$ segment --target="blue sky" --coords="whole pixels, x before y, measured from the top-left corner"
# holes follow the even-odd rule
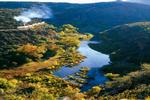
[[[47,2],[63,2],[76,3],[89,3],[102,2],[106,2],[117,1],[115,0],[0,0],[1,1],[34,1]],[[123,0],[121,1],[125,1],[127,0]]]

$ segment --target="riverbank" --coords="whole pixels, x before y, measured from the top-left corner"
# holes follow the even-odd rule
[[[1,64],[0,77],[0,99],[4,99],[9,100],[11,99],[16,100],[22,100],[31,99],[35,100],[38,98],[39,100],[48,99],[46,98],[53,100],[67,96],[73,98],[76,94],[81,92],[80,91],[79,86],[63,79],[55,76],[51,73],[57,69],[65,65],[68,65],[73,66],[81,62],[84,58],[77,50],[77,49],[81,42],[81,40],[88,40],[93,36],[89,34],[80,34],[76,29],[76,28],[70,25],[66,25],[62,26],[60,31],[56,31],[54,27],[47,25],[47,27],[43,26],[44,27],[35,27],[35,29],[31,31],[27,31],[19,33],[21,31],[15,32],[3,32],[0,34],[1,36],[1,48],[0,53],[1,59],[0,66]]]
[[[80,45],[78,49],[77,49],[82,55],[86,57],[81,63],[75,66],[71,67],[64,66],[62,67],[58,70],[54,72],[54,75],[59,77],[62,78],[67,79],[67,76],[72,75],[77,72],[83,67],[88,67],[90,69],[88,73],[87,72],[87,76],[90,78],[86,79],[86,81],[87,83],[82,85],[81,90],[84,91],[85,91],[93,87],[94,86],[105,83],[107,80],[107,79],[103,74],[102,72],[99,72],[99,68],[100,68],[105,65],[108,65],[110,61],[109,56],[102,53],[96,51],[90,48],[88,44],[91,43],[96,44],[99,42],[89,41],[83,41]]]

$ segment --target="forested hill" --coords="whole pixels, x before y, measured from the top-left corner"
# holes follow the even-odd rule
[[[147,94],[149,97],[150,93],[150,89],[149,85],[150,81],[150,65],[149,67],[150,59],[150,45],[149,47],[150,41],[150,22],[138,22],[136,23],[126,24],[118,26],[100,33],[100,37],[101,43],[99,44],[90,44],[91,47],[96,50],[110,55],[111,62],[110,65],[107,65],[101,68],[100,70],[104,72],[106,77],[113,81],[107,82],[106,83],[106,90],[109,95],[110,93],[110,97],[113,97],[112,100],[119,100],[123,97],[130,98],[134,98],[133,95],[138,97],[138,99],[146,100]],[[143,96],[145,98],[140,98]],[[121,75],[121,77],[117,76]]]
[[[47,20],[47,22],[54,24],[58,26],[62,25],[63,24],[68,24],[68,23],[73,25],[79,27],[82,32],[88,32],[96,34],[101,31],[103,31],[117,25],[120,25],[133,22],[146,21],[150,21],[150,6],[148,5],[132,3],[122,2],[106,2],[108,3],[104,3],[86,4],[77,4],[59,3],[45,3],[49,8],[50,6],[52,10],[54,15],[55,16],[51,19]],[[0,8],[28,8],[32,5],[36,4],[40,4],[41,3],[17,2],[0,2]]]
[[[138,64],[145,63],[149,63],[150,61],[150,46],[149,48],[150,40],[150,22],[140,22],[136,23],[127,24],[119,26],[118,26],[106,31],[100,33],[100,40],[104,41],[98,46],[97,44],[96,46],[92,45],[91,47],[92,47],[98,50],[98,51],[102,51],[106,53],[110,54],[111,61],[125,61],[134,63]]]

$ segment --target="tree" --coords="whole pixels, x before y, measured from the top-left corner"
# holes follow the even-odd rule
[[[79,33],[77,32],[78,30],[79,29],[69,24],[66,24],[62,26],[61,31],[65,32],[66,33]]]
[[[43,53],[44,55],[45,53],[47,50],[47,49],[44,45],[40,46],[36,46],[32,44],[29,44],[28,42],[28,44],[20,46],[17,50],[16,52],[27,57],[27,58],[31,58],[33,60],[38,60],[43,57]]]

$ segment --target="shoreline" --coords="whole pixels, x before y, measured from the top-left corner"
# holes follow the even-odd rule
[[[77,66],[70,67],[64,66],[59,69],[56,71],[55,71],[53,75],[54,75],[61,78],[66,79],[70,75],[72,75],[77,72],[83,67],[86,67],[90,69],[88,73],[87,72],[87,76],[92,77],[88,79],[85,80],[89,83],[86,84],[83,84],[83,86],[81,88],[82,91],[87,90],[93,87],[94,86],[105,83],[108,79],[103,75],[104,74],[99,72],[99,68],[103,67],[104,65],[108,65],[110,61],[109,56],[101,53],[101,52],[96,51],[91,48],[90,48],[88,44],[91,43],[92,43],[96,44],[100,42],[92,41],[82,41],[82,42],[77,50],[78,51],[84,56],[85,56],[85,58],[81,63],[76,65]]]

